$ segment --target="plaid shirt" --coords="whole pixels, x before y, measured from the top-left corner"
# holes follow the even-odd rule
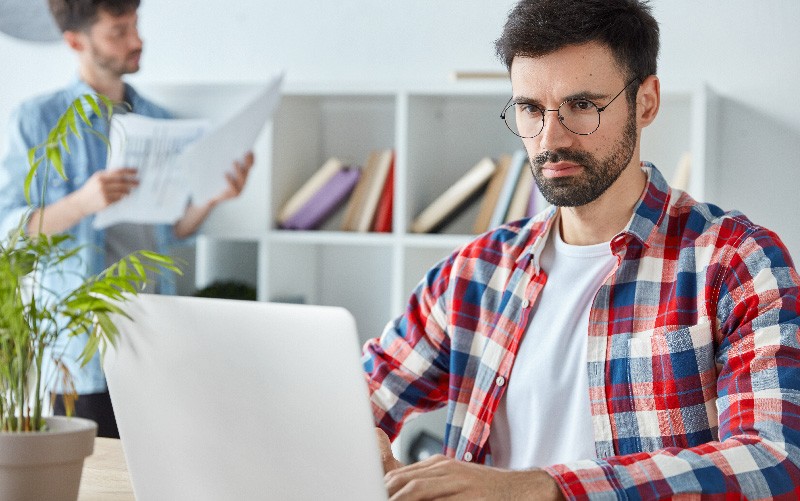
[[[681,494],[701,494],[722,499],[797,499],[800,494],[800,300],[800,279],[784,246],[775,234],[752,223],[742,214],[699,203],[681,191],[671,190],[656,168],[642,164],[650,180],[627,227],[610,242],[618,264],[594,297],[589,319],[587,372],[597,458],[546,467],[568,498],[616,498],[650,499]],[[504,392],[531,309],[548,278],[537,263],[557,211],[552,208],[530,220],[508,224],[479,237],[433,267],[414,291],[405,314],[388,325],[381,337],[365,344],[363,358],[376,423],[393,439],[409,416],[447,405],[444,453],[461,460],[483,462],[489,459],[488,441],[492,420]]]

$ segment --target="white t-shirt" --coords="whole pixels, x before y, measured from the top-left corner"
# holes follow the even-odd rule
[[[540,258],[541,268],[547,275],[547,281],[531,313],[531,319],[522,341],[504,394],[492,423],[489,441],[494,466],[519,470],[596,457],[590,410],[587,365],[588,317],[594,297],[614,266],[616,259],[611,252],[609,243],[582,246],[570,245],[562,241],[557,220]]]

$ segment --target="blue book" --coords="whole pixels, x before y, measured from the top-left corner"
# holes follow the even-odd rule
[[[489,228],[494,228],[503,224],[506,220],[507,213],[522,170],[528,159],[526,149],[520,149],[515,151],[506,172],[505,179],[496,203],[495,208],[489,223]]]

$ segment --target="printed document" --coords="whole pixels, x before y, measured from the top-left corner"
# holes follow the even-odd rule
[[[226,173],[230,172],[235,162],[241,160],[247,151],[251,150],[258,136],[271,117],[280,99],[281,74],[273,79],[257,96],[230,119],[216,127],[212,127],[209,121],[193,119],[156,119],[130,113],[113,116],[109,139],[110,144],[107,169],[128,167],[138,169],[139,184],[129,195],[96,214],[93,225],[98,229],[122,222],[133,222],[145,224],[170,224],[178,220],[184,213],[189,202],[200,205],[222,192],[227,185]]]
[[[180,119],[159,119],[129,113],[114,115],[109,138],[110,145],[107,169],[129,167],[138,169],[139,185],[128,195],[96,214],[93,224],[98,229],[122,222],[131,222],[147,224],[173,223],[184,214],[190,194],[182,175],[175,167],[175,160],[187,145],[203,136],[210,127],[210,123],[204,120]]]

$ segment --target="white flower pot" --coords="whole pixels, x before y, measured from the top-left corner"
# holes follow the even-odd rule
[[[9,501],[47,500],[52,501],[75,501],[78,496],[84,458],[92,454],[97,428],[95,421],[79,418],[47,417],[49,431],[43,432],[17,433],[0,433],[0,500]]]

